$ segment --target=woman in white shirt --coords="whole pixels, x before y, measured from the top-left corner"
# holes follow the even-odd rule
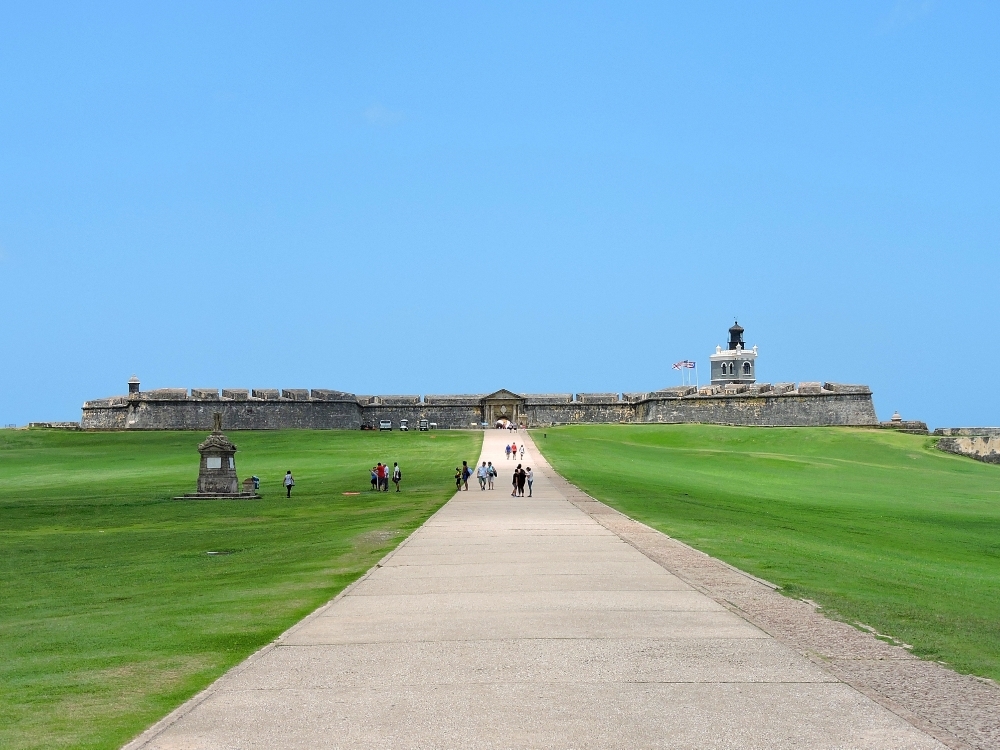
[[[526,470],[526,479],[528,487],[529,492],[528,497],[532,497],[533,472],[529,466]]]

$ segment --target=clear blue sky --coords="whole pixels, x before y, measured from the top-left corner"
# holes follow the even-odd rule
[[[674,360],[696,358],[702,371],[736,315],[760,351],[759,380],[825,380],[871,384],[881,419],[897,410],[934,426],[1000,424],[995,348],[1000,251],[1000,4],[889,1],[860,3],[438,4],[323,3],[7,4],[0,20],[0,424],[78,417],[82,400],[122,393],[129,375],[139,374],[144,387],[323,387],[366,393],[642,391],[677,384]]]

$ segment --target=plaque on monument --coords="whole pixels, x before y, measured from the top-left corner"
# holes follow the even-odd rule
[[[260,497],[251,483],[249,491],[245,482],[241,489],[235,468],[235,455],[237,448],[222,432],[221,413],[214,413],[213,432],[197,447],[201,456],[197,488],[197,492],[185,495],[177,499],[256,499]]]

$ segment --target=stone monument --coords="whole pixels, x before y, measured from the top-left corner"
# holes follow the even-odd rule
[[[222,413],[214,413],[213,432],[197,447],[201,457],[196,493],[188,494],[179,499],[259,499],[251,480],[249,487],[245,481],[242,492],[235,468],[235,454],[238,448],[222,432]]]

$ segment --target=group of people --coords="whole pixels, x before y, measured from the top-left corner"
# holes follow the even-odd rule
[[[511,496],[518,497],[524,497],[525,484],[528,488],[528,497],[532,497],[533,473],[530,467],[523,469],[521,464],[518,464],[514,472],[512,485],[513,485]]]
[[[491,461],[485,461],[473,472],[466,461],[462,461],[462,467],[456,467],[455,472],[456,491],[468,491],[468,479],[475,473],[482,491],[494,490],[494,480],[498,475],[498,471]],[[513,475],[511,496],[518,497],[525,497],[524,490],[527,485],[528,491],[528,497],[532,497],[533,473],[530,467],[524,468],[518,463]]]
[[[518,450],[520,450],[520,457],[523,461],[525,449],[523,443],[519,449],[516,443],[506,445],[505,451],[508,461],[512,456],[516,461],[518,457]]]
[[[498,476],[498,472],[491,462],[485,462],[477,469],[476,474],[482,491],[483,490],[494,490],[494,479]]]
[[[371,489],[374,491],[388,491],[388,484],[390,479],[395,484],[396,492],[400,492],[401,472],[398,462],[394,462],[392,469],[390,470],[387,464],[379,463],[371,469]]]

